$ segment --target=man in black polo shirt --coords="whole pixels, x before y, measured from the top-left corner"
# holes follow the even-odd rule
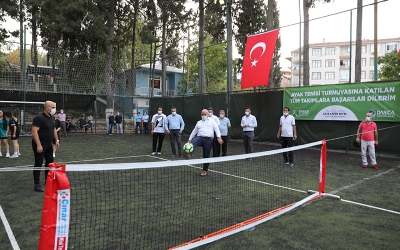
[[[32,126],[32,147],[34,152],[35,160],[34,168],[38,168],[33,171],[34,182],[35,184],[34,190],[40,192],[44,191],[40,184],[40,175],[41,169],[43,162],[43,158],[45,158],[45,180],[46,180],[49,169],[48,170],[49,164],[53,162],[53,141],[55,141],[55,145],[58,149],[59,143],[57,132],[55,126],[55,121],[53,116],[56,111],[56,103],[50,101],[46,101],[44,105],[44,112],[38,115],[33,119]]]

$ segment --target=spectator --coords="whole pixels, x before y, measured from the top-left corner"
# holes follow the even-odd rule
[[[213,157],[217,157],[218,148],[218,144],[216,134],[214,134],[213,139],[212,150],[213,148]],[[220,125],[220,121],[218,117],[213,114],[213,108],[211,107],[209,108],[208,109],[210,119],[214,120],[217,124],[218,126]]]
[[[88,119],[88,124],[92,134],[93,131],[93,116],[92,118],[91,114],[89,114]]]
[[[18,139],[20,134],[20,130],[18,124],[18,119],[15,117],[13,115],[11,111],[6,111],[5,114],[6,116],[9,120],[9,130],[11,134],[11,139],[13,143],[14,152],[13,155],[10,156],[10,158],[16,158],[20,155],[19,150],[19,146]]]
[[[183,157],[182,156],[181,151],[182,150],[181,137],[182,131],[184,130],[184,126],[185,124],[181,116],[182,115],[177,114],[175,106],[171,108],[171,113],[167,118],[166,126],[167,134],[170,134],[170,141],[172,152],[172,157],[175,157],[176,155],[175,141],[177,141],[179,158]]]
[[[149,114],[148,116],[147,112],[144,112],[144,114],[142,118],[143,125],[145,134],[148,134],[149,133],[148,128]]]
[[[280,119],[279,129],[277,135],[278,139],[279,137],[281,142],[282,148],[292,147],[293,146],[293,142],[297,137],[295,122],[295,118],[291,115],[289,114],[290,110],[290,108],[288,107],[284,107],[283,112],[283,114]],[[285,152],[283,153],[283,157],[284,159],[283,164],[289,165],[291,168],[293,165],[293,151],[288,151],[290,152]]]
[[[227,154],[227,145],[228,135],[228,131],[231,127],[231,125],[230,121],[226,116],[225,118],[225,114],[224,110],[221,110],[219,114],[220,117],[219,120],[220,123],[219,128],[221,135],[221,139],[223,140],[223,144],[222,145],[218,143],[217,148],[217,155],[219,158],[221,151],[221,145],[222,147],[222,156],[226,156]]]
[[[372,165],[374,169],[378,170],[379,168],[376,161],[375,152],[375,148],[378,144],[378,136],[377,127],[376,123],[372,121],[372,114],[367,112],[365,121],[362,121],[359,125],[357,132],[357,136],[356,141],[359,142],[361,137],[361,153],[363,165],[363,169],[368,167],[368,162],[366,154],[367,150],[368,150],[369,155],[371,162]]]
[[[63,109],[61,109],[59,114],[58,115],[58,119],[60,122],[61,126],[61,130],[62,130],[65,137],[67,137],[67,118],[65,113],[64,113]]]
[[[254,137],[254,130],[257,126],[257,121],[255,116],[251,115],[251,109],[247,107],[245,110],[245,116],[243,116],[241,122],[241,126],[243,129],[242,137],[244,142],[245,152],[246,154],[254,152],[253,151],[253,146],[252,142]],[[247,160],[252,160],[252,158],[248,158]]]
[[[8,137],[7,139],[8,129],[8,125],[9,121],[7,120],[5,115],[4,115],[2,110],[0,110],[0,156],[2,156],[1,149],[1,144],[2,142],[5,146],[6,150],[6,157],[10,157],[9,150]]]
[[[137,112],[136,119],[135,134],[138,134],[138,127],[141,135],[142,133],[142,126],[141,128],[142,118],[143,118],[140,114],[140,112]]]
[[[84,133],[86,133],[88,129],[89,124],[87,123],[83,115],[82,115],[80,119],[78,121],[79,126],[82,130],[83,128]]]
[[[222,144],[223,142],[220,136],[220,131],[217,124],[214,120],[209,117],[209,113],[207,109],[202,109],[201,114],[202,120],[198,121],[195,127],[190,135],[188,143],[193,143],[194,151],[197,146],[201,146],[203,149],[203,158],[209,158],[212,145],[213,141],[214,134],[216,134],[218,143]],[[203,170],[200,176],[206,176],[208,172],[209,163],[203,163]],[[192,153],[188,153],[190,154],[186,154],[186,158],[190,159],[192,157]]]
[[[77,132],[77,128],[76,124],[77,122],[74,117],[71,117],[71,120],[68,116],[67,119],[67,132],[71,132],[73,129],[75,133]]]
[[[152,129],[151,133],[153,134],[153,142],[152,147],[153,151],[152,151],[151,155],[155,155],[156,154],[161,155],[162,144],[164,139],[165,134],[166,122],[166,118],[165,114],[162,113],[162,107],[158,107],[158,109],[157,114],[153,115],[152,120]],[[157,144],[157,139],[158,141],[158,147]]]
[[[33,174],[35,183],[34,190],[38,192],[42,192],[44,191],[40,184],[40,169],[43,163],[43,159],[45,159],[45,181],[47,177],[49,164],[54,161],[52,153],[53,153],[53,149],[52,145],[54,139],[57,149],[59,146],[59,139],[55,127],[54,117],[53,116],[56,112],[56,103],[50,101],[46,101],[44,105],[44,112],[38,115],[33,119],[32,126],[32,148],[34,153],[35,159]]]
[[[123,133],[122,124],[123,117],[121,116],[119,112],[118,111],[116,117],[115,115],[116,130],[117,134],[121,134]]]
[[[115,118],[113,114],[113,113],[112,111],[108,117],[108,123],[109,127],[108,128],[108,134],[111,135],[112,135],[114,123],[115,123]]]
[[[57,138],[61,139],[60,138],[61,122],[59,121],[58,116],[57,114],[54,114],[55,123],[53,124],[55,124],[55,128],[57,133]],[[53,158],[55,158],[55,155],[57,148],[55,141],[53,139]]]

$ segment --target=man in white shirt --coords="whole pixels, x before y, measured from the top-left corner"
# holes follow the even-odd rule
[[[222,145],[222,156],[226,156],[227,154],[227,147],[228,135],[228,131],[231,127],[231,124],[229,118],[225,117],[225,112],[224,110],[220,110],[220,117],[219,119],[220,123],[219,127],[221,134],[221,139],[222,139],[224,143]],[[221,152],[221,146],[220,144],[216,145],[218,146],[217,156],[219,157]]]
[[[151,155],[155,155],[156,154],[161,155],[162,144],[164,139],[166,128],[166,115],[162,113],[162,107],[158,107],[158,109],[157,114],[153,115],[151,123],[152,124],[152,128],[151,132],[153,135],[153,142],[152,146],[153,151],[152,151]],[[158,141],[158,148],[157,145],[157,139]]]
[[[218,117],[213,114],[213,109],[214,108],[210,107],[206,110],[208,110],[208,114],[210,119],[215,121],[219,128],[220,122],[220,121]],[[216,134],[214,134],[213,144],[212,145],[213,153],[213,157],[218,157],[218,144]]]
[[[142,118],[144,130],[145,134],[148,134],[149,133],[148,129],[148,125],[149,115],[148,116],[147,112],[144,112],[144,114]]]
[[[283,112],[283,114],[280,119],[280,123],[277,135],[277,138],[280,138],[280,143],[281,141],[282,148],[292,147],[293,146],[293,142],[297,137],[295,122],[295,118],[291,115],[289,114],[290,110],[289,107],[284,107]],[[293,165],[293,153],[291,150],[288,155],[287,152],[282,153],[284,158],[283,164],[289,165],[291,168]]]
[[[201,146],[203,149],[203,158],[209,158],[215,132],[217,139],[218,143],[222,144],[223,142],[217,123],[209,117],[208,109],[202,109],[201,114],[202,120],[198,121],[189,138],[188,143],[193,143],[194,149],[198,146]],[[208,172],[209,163],[205,163],[203,166],[203,170],[200,176],[206,176]],[[189,160],[192,156],[192,153],[186,154],[186,156]]]
[[[245,148],[245,152],[246,154],[254,152],[253,151],[253,146],[252,142],[254,137],[254,130],[257,126],[257,121],[255,116],[251,115],[251,110],[248,106],[245,110],[245,116],[243,116],[241,122],[241,126],[243,129],[242,136],[244,143]],[[252,161],[252,158],[248,158],[248,160]]]

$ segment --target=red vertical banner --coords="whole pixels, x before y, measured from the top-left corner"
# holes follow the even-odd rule
[[[42,221],[40,233],[39,246],[39,250],[66,250],[67,248],[69,227],[70,213],[70,203],[71,199],[70,184],[66,172],[66,164],[60,165],[56,163],[50,163],[50,170],[46,179],[46,184],[42,214]]]
[[[279,33],[279,29],[271,31],[247,37],[243,64],[241,84],[241,89],[258,86],[268,86],[270,71],[271,66],[277,38]]]
[[[326,170],[326,140],[322,140],[321,152],[320,159],[320,171],[319,186],[319,190],[318,190],[320,194],[324,193],[325,191]]]

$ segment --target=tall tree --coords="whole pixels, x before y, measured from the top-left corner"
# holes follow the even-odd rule
[[[271,88],[279,88],[282,80],[282,74],[280,64],[280,54],[281,42],[281,38],[279,35],[275,45],[274,54],[271,70],[270,79],[270,84]],[[273,19],[272,29],[275,29],[280,27],[279,20],[279,11],[277,8],[277,4],[276,0],[268,0],[273,2],[272,7],[273,9],[272,13]],[[270,11],[267,12],[270,13]]]
[[[356,44],[355,63],[355,82],[361,82],[361,63],[362,35],[362,21],[363,7],[362,9],[363,4],[363,0],[357,0],[357,18],[356,37]]]
[[[383,81],[396,80],[400,80],[400,51],[398,52],[394,50],[394,51],[387,53],[386,54],[382,56],[377,58],[377,62],[380,66],[380,70],[378,74],[379,79]]]
[[[10,16],[10,17],[15,19],[18,18],[19,9],[18,0],[3,0],[1,1],[0,2],[0,41],[4,41],[3,40],[8,38],[11,36],[18,36],[19,32],[18,30],[14,31],[10,31],[2,27],[2,23],[6,22],[5,21],[6,16]]]

